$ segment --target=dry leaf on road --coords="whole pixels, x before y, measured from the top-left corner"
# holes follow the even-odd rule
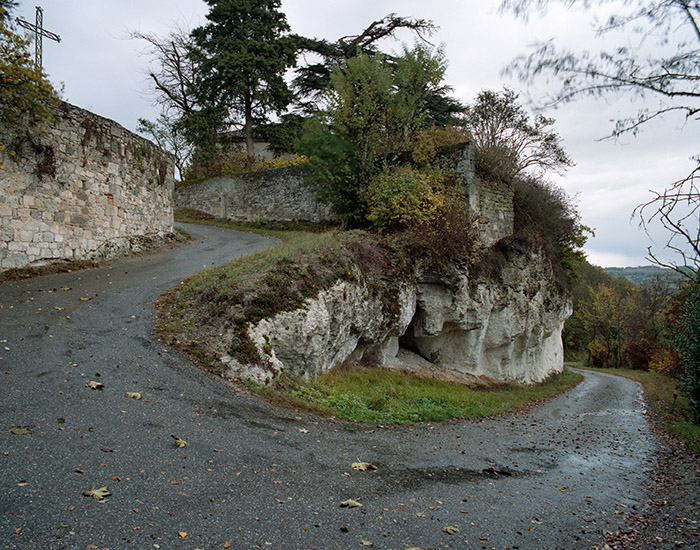
[[[108,485],[98,489],[96,489],[94,485],[88,491],[82,492],[83,496],[91,497],[97,500],[103,500],[112,494],[108,490]]]
[[[104,388],[104,384],[94,381],[90,381],[86,382],[85,386],[95,390],[103,390]]]
[[[142,394],[138,392],[125,392],[125,397],[130,398],[137,400],[141,400],[142,398]]]
[[[171,436],[175,441],[175,445],[180,448],[185,448],[188,444],[188,443],[182,439],[176,436],[171,434]]]
[[[456,534],[460,532],[459,528],[458,528],[455,526],[445,526],[447,527],[443,527],[442,531],[449,534]]]
[[[361,462],[358,458],[358,462],[352,463],[353,464],[351,466],[353,470],[360,471],[377,470],[377,467],[372,464],[368,462]]]
[[[363,505],[355,500],[349,499],[340,503],[340,507],[350,507],[348,508],[362,507]]]

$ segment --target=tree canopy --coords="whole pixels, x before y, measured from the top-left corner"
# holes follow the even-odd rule
[[[555,119],[536,114],[533,121],[523,107],[517,100],[518,94],[506,88],[500,92],[485,90],[479,93],[475,102],[467,107],[464,125],[471,135],[478,152],[481,163],[497,175],[510,179],[533,170],[540,176],[548,171],[560,171],[573,164],[562,147],[560,137],[552,128]]]
[[[443,52],[418,43],[413,49],[405,48],[402,55],[395,59],[395,68],[380,54],[374,55],[361,54],[351,58],[335,69],[331,75],[332,86],[324,95],[326,108],[315,113],[306,125],[301,148],[302,152],[310,155],[314,178],[321,184],[322,197],[332,202],[338,211],[348,215],[353,219],[364,219],[365,199],[364,193],[371,178],[379,172],[391,153],[398,153],[406,147],[415,131],[427,125],[428,98],[433,91],[441,87],[446,65]]]
[[[199,105],[184,117],[184,129],[200,138],[218,134],[236,124],[242,125],[248,153],[254,155],[253,134],[254,124],[265,121],[270,113],[281,113],[292,100],[292,94],[284,79],[284,72],[296,62],[296,43],[294,37],[288,35],[289,27],[284,14],[279,9],[281,0],[206,0],[211,7],[207,17],[209,23],[192,31],[194,42],[190,55],[196,67],[192,89]]]

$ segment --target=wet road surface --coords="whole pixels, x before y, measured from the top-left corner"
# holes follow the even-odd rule
[[[187,226],[198,242],[186,247],[97,269],[0,285],[0,491],[0,548],[80,549],[341,548],[466,548],[575,549],[596,546],[644,501],[648,473],[653,468],[654,440],[646,423],[639,385],[623,378],[588,372],[579,387],[526,413],[487,420],[392,428],[333,421],[268,406],[220,378],[199,371],[187,358],[161,344],[152,332],[153,300],[188,274],[273,244],[260,236],[201,226]],[[82,495],[92,487],[108,486],[112,496],[102,502]],[[352,472],[351,463],[359,460],[375,463],[377,471]],[[186,448],[175,447],[172,433],[189,442]],[[102,391],[85,387],[87,380],[105,384]],[[363,507],[339,507],[348,498],[358,501]],[[127,399],[124,392],[141,392],[143,400]]]

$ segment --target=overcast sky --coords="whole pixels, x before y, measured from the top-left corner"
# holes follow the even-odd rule
[[[654,242],[629,218],[635,206],[651,198],[650,189],[662,190],[665,184],[687,175],[693,167],[690,157],[699,153],[700,122],[686,122],[680,117],[669,117],[646,126],[638,137],[627,137],[617,142],[597,141],[612,130],[612,120],[637,112],[639,98],[625,97],[577,102],[544,114],[554,117],[565,148],[577,165],[555,181],[577,199],[584,224],[594,228],[596,235],[585,246],[590,262],[602,266],[632,266],[648,264],[644,259],[648,245],[656,243],[655,250],[662,252],[666,234],[659,230],[653,234]],[[497,12],[500,0],[326,0],[283,0],[282,8],[294,33],[333,39],[359,32],[373,21],[393,12],[399,15],[432,20],[440,28],[431,40],[444,44],[449,64],[446,80],[461,101],[470,102],[481,89],[500,90],[505,84],[519,93],[524,103],[542,96],[547,88],[543,81],[530,88],[501,74],[502,69],[516,56],[527,52],[532,43],[552,39],[559,44],[580,47],[596,47],[590,12],[558,8],[544,16],[535,16],[527,23]],[[64,85],[64,100],[110,118],[133,130],[139,117],[154,119],[159,114],[149,94],[150,86],[145,74],[149,59],[143,55],[144,44],[127,38],[130,31],[164,34],[177,24],[189,29],[202,24],[209,7],[200,0],[38,0],[44,11],[44,28],[60,35],[61,43],[43,40],[43,65],[55,85]],[[34,22],[36,2],[21,2],[14,15]],[[384,50],[400,49],[400,41],[384,44]],[[411,36],[402,37],[410,43]]]

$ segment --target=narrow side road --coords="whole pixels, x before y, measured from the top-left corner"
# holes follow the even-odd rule
[[[201,226],[188,226],[197,244],[140,259],[117,263],[100,269],[0,284],[0,492],[0,546],[4,548],[80,549],[91,548],[177,549],[244,548],[320,549],[373,547],[384,549],[426,548],[571,549],[602,545],[603,536],[623,523],[624,515],[642,505],[656,444],[644,418],[640,387],[626,379],[588,372],[579,387],[524,414],[469,423],[463,422],[396,428],[352,424],[302,415],[266,405],[226,381],[198,370],[187,358],[161,344],[153,333],[153,300],[189,274],[274,244],[260,236]],[[111,496],[102,501],[82,495],[92,487],[107,486]],[[358,459],[376,464],[377,471],[355,472],[350,465]],[[348,498],[363,504],[360,508],[339,507]],[[105,384],[101,391],[86,387],[87,380]],[[175,446],[172,434],[189,442],[185,448]],[[141,392],[141,401],[125,397],[126,392]]]

